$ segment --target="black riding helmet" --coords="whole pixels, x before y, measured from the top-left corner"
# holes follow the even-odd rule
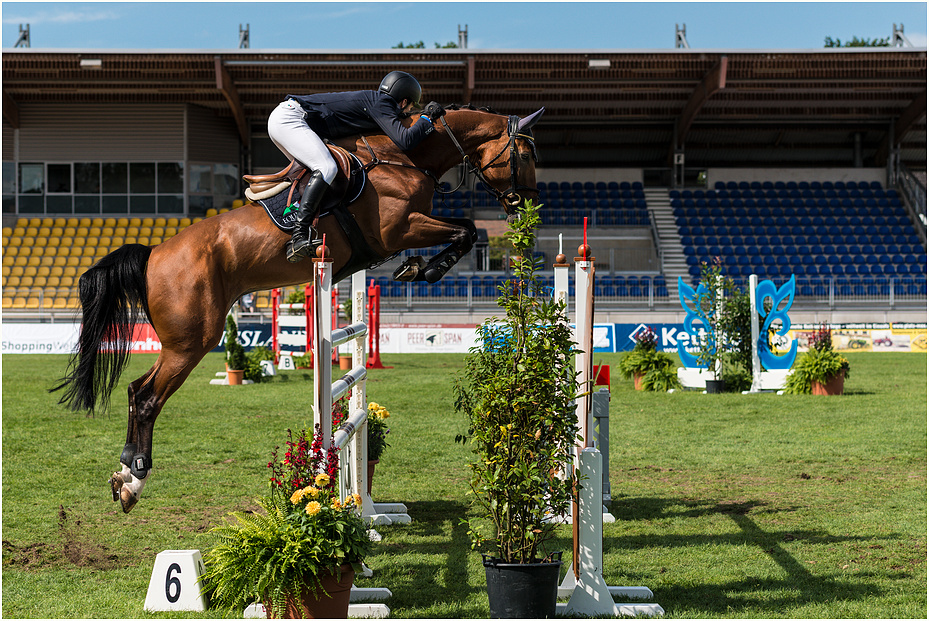
[[[379,86],[379,91],[387,94],[399,103],[404,99],[410,100],[413,104],[414,108],[421,108],[420,100],[422,95],[422,88],[418,81],[411,75],[405,72],[399,71],[392,71],[384,77]]]

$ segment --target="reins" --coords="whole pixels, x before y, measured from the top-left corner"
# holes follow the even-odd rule
[[[508,142],[483,168],[474,164],[459,142],[443,115],[441,121],[449,137],[461,156],[468,174],[474,174],[488,192],[498,200],[510,206],[516,206],[519,201],[519,190],[537,190],[518,183],[518,168],[516,140],[521,139],[529,141],[534,161],[538,161],[534,137],[530,134],[518,132],[518,116],[508,116]],[[365,137],[360,136],[371,157],[371,161],[362,168],[365,173],[380,165],[395,166],[415,170],[431,178],[434,183],[434,192],[441,195],[450,195],[461,188],[467,176],[463,176],[456,188],[443,190],[439,179],[432,171],[403,162],[380,159]],[[502,192],[493,187],[484,174],[508,149],[510,153],[511,186]]]

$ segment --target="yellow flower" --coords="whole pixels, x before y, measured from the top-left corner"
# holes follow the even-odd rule
[[[309,495],[315,498],[319,495],[320,491],[317,487],[309,486],[303,489],[304,495]]]
[[[368,409],[371,410],[376,410],[382,406],[378,406],[380,405],[374,402],[370,402],[368,405]]]
[[[333,499],[332,504],[333,505],[331,505],[333,509],[340,510],[342,507],[342,503],[337,499]]]
[[[355,504],[360,507],[362,504],[362,498],[359,494],[355,494],[354,493],[353,498]]]
[[[307,504],[305,511],[308,515],[312,516],[318,514],[321,510],[321,504],[316,501],[312,501]]]
[[[330,477],[325,473],[321,473],[315,476],[315,482],[318,487],[324,487],[328,485],[330,481]]]
[[[294,492],[291,497],[290,500],[292,504],[298,504],[303,498],[306,491],[302,489]]]

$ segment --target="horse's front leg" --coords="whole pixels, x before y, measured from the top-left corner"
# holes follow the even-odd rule
[[[467,219],[434,217],[428,219],[441,224],[442,228],[437,229],[431,226],[424,226],[417,230],[424,233],[423,238],[428,239],[433,239],[432,243],[421,243],[418,247],[448,243],[445,249],[425,264],[421,257],[413,257],[409,259],[394,272],[394,279],[400,281],[425,281],[429,283],[437,282],[464,256],[473,248],[473,244],[477,239],[477,231],[473,221]],[[445,237],[438,239],[437,230]]]

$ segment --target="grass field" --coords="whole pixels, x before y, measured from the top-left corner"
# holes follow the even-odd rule
[[[849,354],[852,374],[843,397],[637,393],[614,375],[611,405],[611,477],[615,523],[604,526],[605,574],[608,585],[648,585],[669,618],[926,618],[926,448],[927,375],[925,354]],[[241,610],[211,610],[206,613],[148,614],[142,609],[156,553],[166,549],[209,548],[208,530],[230,511],[257,507],[253,499],[263,491],[270,451],[285,440],[286,429],[310,423],[311,373],[301,370],[277,376],[272,382],[238,389],[207,384],[222,365],[221,354],[210,354],[170,402],[155,427],[154,474],[139,505],[127,516],[111,500],[107,483],[125,440],[125,385],[150,366],[153,356],[134,355],[109,413],[92,418],[65,412],[45,390],[65,371],[65,356],[3,356],[2,432],[3,617],[241,617]],[[459,520],[468,514],[466,447],[453,442],[466,423],[452,408],[452,379],[463,364],[461,355],[383,356],[395,368],[370,372],[369,397],[392,411],[390,443],[373,482],[376,501],[405,501],[414,520],[412,525],[379,528],[383,539],[368,562],[376,576],[355,582],[360,586],[388,586],[394,593],[388,603],[394,617],[480,618],[488,615],[483,569]],[[569,558],[570,532],[566,526],[559,544]],[[596,360],[615,365],[620,355],[599,355]]]

